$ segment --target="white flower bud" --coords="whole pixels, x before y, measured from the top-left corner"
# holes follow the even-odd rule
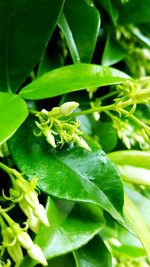
[[[45,266],[48,265],[48,264],[43,253],[41,249],[37,244],[33,244],[32,247],[30,247],[27,251],[28,255],[33,259]]]
[[[17,239],[21,246],[26,249],[31,248],[29,247],[33,246],[33,242],[31,238],[27,232],[20,231],[19,233],[16,233]]]
[[[46,115],[48,115],[48,111],[46,109],[42,109],[41,112],[41,114]]]
[[[26,202],[23,198],[19,203],[19,205],[21,209],[27,217],[30,215],[30,211],[31,207],[28,205],[26,205]]]
[[[45,208],[44,209],[43,205],[40,204],[38,207],[38,210],[37,208],[35,214],[36,216],[44,225],[49,226],[49,222],[47,216]]]
[[[51,132],[49,128],[45,128],[43,132],[43,133],[46,137],[47,142],[53,147],[56,148],[55,139],[53,135],[52,136]]]
[[[33,208],[30,207],[27,202],[24,199],[20,201],[19,204],[20,207],[27,217],[27,223],[29,227],[33,232],[37,233],[39,229],[41,223],[35,214],[33,214]],[[37,209],[38,211],[38,208]]]
[[[60,117],[61,116],[60,107],[56,107],[52,108],[52,109],[49,113],[51,116],[56,117]]]
[[[66,116],[70,115],[79,105],[80,104],[74,101],[70,101],[72,102],[67,102],[60,106],[60,109],[61,115]]]
[[[39,201],[37,196],[36,191],[32,191],[32,189],[28,189],[31,190],[27,192],[24,196],[25,201],[29,204],[27,205],[30,205],[31,208],[37,207],[37,209],[39,205]]]
[[[94,111],[93,116],[96,122],[97,121],[100,119],[100,113],[99,112],[95,112]]]
[[[29,215],[27,221],[27,223],[30,229],[35,233],[37,233],[39,229],[41,224],[40,220],[36,217],[35,216],[33,213],[33,210]]]
[[[78,138],[77,141],[78,145],[83,148],[89,151],[93,151],[91,149],[84,139],[80,138]]]
[[[142,50],[144,57],[148,60],[150,60],[150,53],[149,49],[143,48]]]

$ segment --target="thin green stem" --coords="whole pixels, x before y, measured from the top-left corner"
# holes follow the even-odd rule
[[[38,111],[37,111],[33,109],[29,109],[29,113],[33,115],[37,115]]]
[[[120,121],[120,118],[119,118],[111,113],[110,111],[105,111],[105,115],[106,114],[113,120],[114,119]]]
[[[0,168],[4,170],[4,171],[10,175],[13,174],[13,170],[14,169],[10,168],[1,162],[0,163]]]
[[[91,114],[95,112],[101,112],[109,110],[114,110],[115,104],[111,104],[111,105],[96,107],[85,110],[84,111],[76,112],[73,113],[69,116],[67,117],[71,117],[84,115]]]
[[[107,99],[113,96],[118,94],[118,93],[116,90],[115,92],[111,92],[105,95],[98,98],[96,99],[102,101]]]
[[[123,114],[127,116],[129,116],[130,120],[131,118],[132,120],[133,121],[139,126],[143,128],[149,132],[150,134],[150,127],[144,123],[136,117],[134,115],[127,113],[129,112],[123,109],[118,110]]]
[[[0,212],[4,219],[8,222],[9,226],[13,226],[14,224],[14,222],[11,218],[5,211],[6,210],[2,211],[4,210],[0,210]]]
[[[121,102],[120,100],[120,102],[105,106],[94,107],[89,109],[78,112],[75,112],[73,113],[69,116],[67,117],[73,117],[78,116],[91,114],[95,112],[104,112],[112,110],[118,112],[129,106],[131,106],[135,104],[141,103],[140,100],[135,102],[135,100],[130,99],[124,102]]]

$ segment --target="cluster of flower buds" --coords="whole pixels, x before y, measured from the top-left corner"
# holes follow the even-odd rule
[[[112,266],[117,267],[149,267],[149,266],[146,262],[144,258],[140,257],[136,259],[131,257],[121,256],[123,257],[117,257],[117,260],[114,260],[114,265]]]
[[[143,103],[144,104],[148,104],[148,103],[150,99],[150,78],[148,77],[143,77],[134,82],[130,81],[126,81],[126,83],[120,84],[116,86],[116,90],[117,90],[119,94],[119,98],[117,98],[115,99],[116,103],[123,100],[124,101],[128,100],[132,101],[133,104]]]
[[[44,109],[40,112],[37,113],[37,117],[39,118],[39,122],[37,121],[35,122],[37,127],[38,127],[39,131],[34,131],[35,136],[39,136],[43,134],[46,138],[47,142],[53,147],[56,148],[57,144],[63,147],[64,143],[76,142],[79,146],[83,148],[91,151],[90,147],[88,145],[85,140],[81,137],[83,133],[79,128],[80,125],[79,121],[73,121],[66,117],[68,116],[77,108],[79,104],[76,102],[67,102],[65,103],[59,107],[55,107],[50,111],[48,111]]]
[[[38,245],[33,242],[30,236],[27,231],[29,228],[37,234],[39,227],[41,223],[49,227],[49,224],[46,212],[44,208],[39,202],[35,188],[36,188],[37,179],[35,178],[30,181],[26,180],[19,172],[14,169],[8,168],[10,172],[9,174],[11,179],[12,184],[12,188],[9,189],[10,196],[6,197],[3,191],[3,196],[5,200],[9,200],[12,203],[9,208],[4,209],[0,207],[0,223],[2,239],[2,242],[0,246],[0,253],[1,259],[4,254],[5,249],[16,264],[17,267],[23,259],[23,255],[22,248],[25,249],[30,257],[43,265],[47,265],[47,262],[43,253],[41,249]],[[20,207],[27,217],[27,221],[25,223],[25,227],[23,228],[8,215],[9,210],[13,208],[17,202]],[[5,264],[2,260],[0,263],[0,266],[7,267],[12,266],[9,259]]]
[[[38,245],[34,244],[31,238],[27,232],[27,225],[25,228],[21,228],[20,225],[13,220],[11,218],[7,213],[6,211],[1,209],[1,219],[0,217],[1,223],[1,235],[2,233],[3,242],[1,247],[1,251],[4,251],[6,247],[9,254],[16,264],[17,266],[23,259],[23,255],[22,248],[26,249],[29,256],[35,260],[43,265],[47,265],[47,262],[41,249]],[[6,220],[7,224],[5,222]]]
[[[147,129],[146,126],[148,125],[144,124],[142,128],[136,126],[136,128],[132,123],[131,125],[129,120],[126,120],[124,121],[115,116],[113,116],[112,119],[113,125],[114,127],[117,131],[118,136],[122,141],[127,148],[130,149],[138,143],[143,150],[148,150],[150,147],[150,137],[149,139],[150,134]],[[145,129],[144,127],[145,126]]]
[[[28,225],[33,232],[37,233],[39,229],[39,227],[41,223],[49,227],[49,223],[47,217],[46,212],[44,208],[39,202],[37,195],[37,193],[35,190],[37,182],[37,179],[34,177],[31,181],[25,180],[23,176],[18,172],[15,169],[13,172],[14,176],[11,177],[12,181],[13,187],[9,189],[10,197],[8,198],[5,196],[3,196],[14,203],[18,203],[20,207],[27,217],[27,221]]]

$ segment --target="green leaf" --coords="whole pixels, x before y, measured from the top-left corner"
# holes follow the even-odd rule
[[[0,92],[0,144],[4,143],[4,142],[12,136],[17,129],[23,122],[26,118],[28,114],[28,108],[24,100],[22,99],[18,96],[14,94],[10,93],[4,93]]]
[[[62,255],[64,256],[57,257],[48,261],[48,267],[76,267],[74,259],[72,254],[68,254],[66,255]]]
[[[48,260],[48,267],[76,267],[74,259],[72,253],[64,255],[63,255],[50,260]],[[36,265],[39,266],[39,265],[28,256],[25,256],[23,260],[19,266],[20,267],[32,267]]]
[[[150,232],[143,218],[143,217],[136,206],[134,204],[130,198],[126,195],[125,194],[124,212],[127,219],[131,225],[137,235],[142,243],[147,253],[147,254],[150,261]]]
[[[76,201],[91,203],[98,205],[109,212],[115,218],[122,221],[123,191],[122,183],[121,183],[120,178],[113,164],[108,159],[103,151],[96,149],[92,152],[76,147],[60,149],[51,149],[42,137],[35,137],[32,130],[36,128],[33,125],[33,121],[28,120],[17,132],[13,138],[12,137],[9,143],[9,147],[14,160],[21,171],[29,178],[36,176],[38,179],[38,187],[43,191],[48,194],[61,198]]]
[[[62,8],[64,0],[25,0],[23,1],[0,1],[0,90],[5,91],[10,90],[17,91],[17,90],[27,77],[34,67],[38,62],[53,31],[57,23],[58,16]]]
[[[98,0],[98,1],[110,16],[114,24],[115,25],[116,25],[119,15],[119,13],[116,7],[112,2],[111,0]]]
[[[39,77],[48,72],[56,68],[57,68],[61,67],[64,60],[63,61],[63,56],[61,54],[60,47],[53,42],[52,38],[51,41],[48,46],[43,55],[39,64],[37,73],[37,77]],[[55,35],[54,36],[55,38]]]
[[[143,34],[142,33],[138,28],[134,27],[130,27],[131,31],[139,40],[139,42],[140,40],[142,44],[149,49],[150,47],[150,38]]]
[[[126,185],[125,191],[126,193],[133,202],[134,203],[136,207],[138,207],[139,210],[144,219],[146,224],[147,224],[150,230],[150,200],[140,193],[131,188],[128,188]]]
[[[117,167],[122,178],[124,180],[127,182],[143,185],[145,185],[149,186],[150,184],[150,152],[139,151],[133,150],[135,151],[119,151],[113,152],[108,155],[110,159],[114,162]]]
[[[111,259],[111,255],[101,238],[99,236],[95,236],[89,243],[78,250],[74,252],[74,254],[77,266],[80,267],[111,267],[112,265]]]
[[[50,199],[48,203],[47,212],[50,224],[49,228],[42,226],[35,239],[35,243],[39,245],[42,249],[46,258],[50,259],[77,249],[85,244],[90,240],[101,230],[105,223],[104,217],[100,208],[95,206],[95,205],[83,203],[74,205],[74,203],[67,201],[54,200]]]
[[[103,150],[107,153],[113,150],[117,144],[117,140],[118,140],[117,136],[117,132],[116,131],[112,125],[112,123],[108,122],[96,122],[95,126],[93,128],[93,135],[97,137],[98,137],[99,142],[101,145]]]
[[[131,257],[136,257],[136,258],[144,256],[146,256],[146,253],[144,248],[137,236],[134,234],[133,236],[133,228],[131,231],[131,225],[129,229],[129,224],[126,223],[126,227],[122,227],[121,225],[115,224],[117,223],[111,220],[110,222],[110,218],[107,218],[107,225],[102,229],[101,234],[103,236],[104,240],[108,240],[109,243],[113,252],[115,252],[114,255],[122,254],[127,255]],[[128,228],[128,232],[127,230]]]
[[[137,24],[146,22],[150,22],[149,8],[148,8],[150,5],[150,0],[139,1],[135,0],[131,0],[126,3],[127,4],[121,5],[120,4],[119,13],[120,17],[119,15],[118,23],[122,24],[123,23],[128,24],[132,23],[133,24]]]
[[[84,64],[74,64],[76,65],[71,65],[59,68],[49,72],[44,75],[23,88],[20,93],[20,97],[21,96],[26,99],[40,99],[57,96],[70,92],[81,90],[87,88],[93,88],[112,84],[116,84],[124,82],[128,79],[130,79],[130,77],[124,73],[118,70],[112,68],[99,66],[100,65]]]
[[[45,256],[49,261],[50,266],[56,262],[56,266],[60,264],[60,262],[67,261],[69,257],[61,258],[63,257],[57,257],[79,248],[85,244],[90,240],[101,230],[105,223],[105,220],[102,213],[102,210],[98,207],[94,205],[84,203],[80,204],[76,204],[72,202],[64,200],[50,199],[49,197],[47,207],[47,214],[49,219],[50,225],[49,227],[42,226],[39,231],[34,241],[37,244],[41,247],[43,251]],[[26,266],[31,267],[36,264],[34,260],[29,261],[29,256],[26,256],[22,262],[20,267]],[[72,257],[72,263],[71,267],[73,266],[74,260]]]
[[[126,51],[119,45],[117,41],[113,39],[110,35],[108,35],[104,50],[102,58],[102,65],[105,66],[110,66],[117,63],[122,60],[126,57]]]
[[[61,16],[59,21],[59,25],[64,34],[74,63],[86,62],[90,62],[95,47],[98,34],[100,25],[100,16],[98,10],[93,6],[95,5],[88,5],[85,1],[77,0],[76,1],[72,0],[66,0],[65,3],[64,8],[64,12]],[[89,40],[89,36],[90,38],[90,43]]]

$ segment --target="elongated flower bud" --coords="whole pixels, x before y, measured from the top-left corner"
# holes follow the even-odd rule
[[[35,233],[37,233],[40,227],[41,223],[41,221],[36,217],[35,216],[32,211],[28,216],[27,223],[30,229]]]
[[[38,209],[36,209],[36,213],[35,214],[37,217],[41,222],[42,223],[46,226],[49,226],[49,222],[47,216],[46,211],[43,206],[43,205],[40,204],[38,207]]]
[[[81,147],[89,151],[91,151],[91,149],[84,139],[80,137],[77,136],[76,139],[77,144]]]
[[[51,132],[49,128],[45,128],[43,131],[43,133],[46,137],[47,142],[53,147],[56,148],[55,139]]]
[[[15,242],[15,237],[14,233],[10,227],[4,227],[6,228],[2,228],[2,234],[4,247],[5,245],[9,254],[16,264],[20,264],[21,260],[22,262],[23,256],[22,250],[20,246],[20,245],[17,241],[17,239]]]
[[[33,244],[33,246],[28,249],[27,252],[30,257],[40,263],[45,266],[48,264],[43,253],[41,249],[37,244]]]
[[[16,233],[17,239],[21,246],[26,249],[31,248],[29,247],[33,246],[33,242],[31,238],[27,232],[20,231],[19,233]]]
[[[70,101],[72,102],[67,102],[60,106],[60,111],[63,116],[67,116],[71,114],[79,105],[80,104],[74,101]]]

